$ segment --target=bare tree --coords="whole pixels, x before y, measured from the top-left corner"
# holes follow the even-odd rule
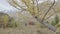
[[[39,0],[18,0],[24,4],[24,6],[21,6],[19,2],[16,0],[10,0],[8,1],[10,5],[11,5],[19,10],[27,11],[38,21],[45,26],[49,27],[47,28],[49,29],[55,32],[56,32],[56,27],[49,24],[48,25],[48,20],[47,22],[45,18],[46,16],[53,7],[55,3],[55,0],[54,1],[50,7],[48,8],[50,9],[46,9],[48,10],[44,13],[43,18],[39,18],[40,16],[41,15],[42,15],[40,10],[39,7],[39,2],[38,4]],[[51,15],[47,18],[47,19],[51,17]],[[25,7],[25,8],[24,9],[24,7]]]

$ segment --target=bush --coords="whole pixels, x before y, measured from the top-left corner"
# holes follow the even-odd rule
[[[54,19],[52,20],[51,25],[55,26],[56,25],[59,23],[59,17],[56,15]]]
[[[17,27],[18,25],[14,18],[9,16],[10,15],[0,12],[0,27],[6,28],[7,27]]]
[[[9,20],[9,18],[8,14],[7,14],[0,12],[0,27],[6,27],[7,24]]]

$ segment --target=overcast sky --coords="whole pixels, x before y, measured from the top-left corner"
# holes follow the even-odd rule
[[[11,6],[9,4],[7,1],[8,0],[0,0],[0,10],[11,10],[15,9]],[[43,2],[43,0],[41,0],[39,3]]]
[[[12,6],[9,5],[7,1],[8,0],[0,0],[0,10],[12,10],[13,9]]]

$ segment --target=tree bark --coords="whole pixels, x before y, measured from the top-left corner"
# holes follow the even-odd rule
[[[38,21],[45,26],[47,26],[49,30],[54,31],[52,32],[56,32],[57,28],[56,27],[49,24],[48,23],[47,21],[43,22],[41,22],[41,19],[37,18],[36,17],[37,21]]]

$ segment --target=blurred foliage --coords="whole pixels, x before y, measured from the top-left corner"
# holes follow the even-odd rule
[[[58,24],[57,27],[60,27],[60,24]]]
[[[18,0],[23,2],[22,3],[28,8],[25,8],[19,5],[20,4],[16,2],[19,2],[15,0],[10,0],[8,1],[9,3],[10,4],[14,7],[18,9],[23,8],[22,9],[27,11],[31,14],[35,16],[37,16],[39,12],[38,11],[38,7],[35,6],[34,3],[33,4],[34,1],[35,0]],[[33,1],[33,2],[30,2],[32,1]],[[20,8],[18,8],[18,7],[19,7]]]
[[[17,27],[18,25],[18,24],[15,20],[14,18],[10,18],[10,20],[8,24],[7,23],[7,27]]]
[[[35,22],[35,26],[38,28],[40,28],[41,25],[38,21],[36,24]]]
[[[9,16],[9,15],[4,13],[0,13],[0,27],[5,27],[3,28],[8,27],[17,27],[18,25],[14,18]]]
[[[9,20],[9,16],[7,14],[3,13],[0,12],[0,27],[5,27],[7,24]]]
[[[47,27],[42,24],[38,22],[36,23],[35,24],[36,28],[45,28]]]
[[[59,23],[59,17],[58,16],[54,16],[56,17],[52,20],[51,25],[55,26],[56,25]]]
[[[47,4],[45,3],[42,4],[42,6],[40,5],[40,6],[38,6],[34,4],[34,0],[21,0],[23,5],[24,3],[25,7],[27,7],[27,8],[24,8],[21,6],[18,1],[15,0],[9,0],[8,2],[9,2],[9,4],[11,4],[14,7],[20,10],[22,10],[22,11],[28,11],[30,14],[33,15],[34,18],[35,16],[38,17],[39,19],[40,17],[43,18],[44,15],[51,5],[51,3],[48,4],[48,3]],[[51,25],[52,25],[54,26],[57,25],[59,23],[59,19],[58,16],[55,16],[55,18],[51,21]],[[56,14],[54,13],[54,10],[52,10],[47,14],[48,17],[50,15]],[[15,27],[16,26],[16,23],[13,21],[11,22],[11,24],[12,26],[11,27]],[[37,27],[45,28],[45,26],[40,26],[40,24],[38,24],[38,23],[36,24]],[[24,15],[21,15],[21,13],[19,13],[19,16],[21,16],[24,17],[25,20],[27,20],[27,18],[26,19]],[[31,2],[31,1],[33,1]],[[14,22],[12,23],[12,22]],[[20,0],[19,1],[20,1]],[[20,9],[21,8],[21,9]],[[41,8],[41,9],[40,8]]]

